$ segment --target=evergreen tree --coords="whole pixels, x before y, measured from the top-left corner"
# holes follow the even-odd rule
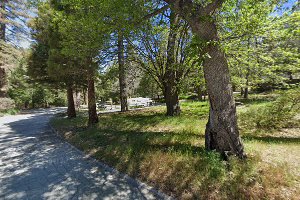
[[[28,13],[29,7],[29,2],[26,0],[0,0],[0,97],[4,97],[8,95],[6,94],[7,86],[7,77],[8,69],[10,69],[10,64],[11,59],[15,56],[16,50],[20,40],[26,39],[27,30],[26,29],[26,22],[29,17]]]

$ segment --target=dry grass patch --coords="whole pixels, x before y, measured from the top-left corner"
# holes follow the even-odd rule
[[[207,103],[196,102],[192,103],[185,102],[183,106],[183,114],[179,117],[165,117],[163,108],[155,108],[121,114],[117,113],[100,115],[100,123],[93,127],[87,128],[87,118],[81,115],[76,119],[69,120],[61,116],[53,120],[52,124],[73,144],[95,158],[100,160],[124,173],[128,174],[158,188],[168,194],[180,199],[292,199],[299,196],[296,173],[300,165],[299,160],[299,138],[275,137],[266,133],[259,135],[247,135],[244,142],[249,158],[245,160],[240,160],[233,157],[228,161],[223,161],[218,153],[204,151],[204,131],[208,109]]]

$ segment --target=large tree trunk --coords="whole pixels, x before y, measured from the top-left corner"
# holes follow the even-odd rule
[[[208,150],[215,150],[223,154],[232,154],[240,157],[244,157],[244,149],[239,134],[235,103],[233,96],[232,88],[230,82],[230,78],[227,61],[224,54],[216,43],[212,42],[204,49],[209,56],[205,56],[203,64],[204,68],[204,71],[210,103],[210,107],[209,120],[207,124],[205,135],[206,140],[205,145]],[[202,30],[200,32],[198,29],[194,30],[198,36],[209,41],[218,41],[216,25],[212,22],[197,23]],[[202,31],[207,30],[209,31]]]
[[[5,69],[3,68],[2,67],[2,63],[0,63],[0,98],[3,97],[7,97],[7,91],[6,93],[7,88],[6,73]]]
[[[167,109],[167,113],[165,113],[169,116],[175,116],[180,115],[180,113],[179,96],[178,98],[179,93],[177,85],[178,84],[176,80],[176,65],[175,67],[176,61],[175,54],[177,35],[178,35],[179,21],[179,16],[175,12],[171,11],[170,16],[170,28],[168,37],[167,52],[167,56],[166,69],[164,77],[164,92]]]
[[[118,34],[118,55],[119,73],[119,80],[120,94],[121,112],[125,112],[128,111],[127,94],[127,87],[126,76],[125,65],[124,52],[124,48],[123,35],[122,31],[119,31]]]
[[[67,95],[68,105],[67,112],[68,118],[74,118],[76,117],[76,113],[74,101],[73,94],[73,89],[71,85],[68,85],[67,88]]]
[[[88,80],[88,111],[89,115],[88,124],[91,125],[99,122],[98,117],[96,109],[96,104],[95,91],[94,80],[91,76]]]
[[[86,105],[87,105],[87,92],[85,88],[83,90],[83,104]]]
[[[249,89],[247,85],[246,86],[244,92],[244,96],[243,97],[244,99],[248,99],[249,93]],[[248,81],[247,80],[247,82],[248,82]]]
[[[191,27],[194,34],[198,37],[199,43],[200,55],[203,59],[204,73],[207,86],[207,91],[209,96],[210,106],[209,119],[206,127],[205,136],[205,145],[207,150],[215,150],[224,155],[233,154],[241,158],[245,157],[243,145],[240,138],[237,123],[237,119],[235,103],[231,86],[228,65],[225,55],[220,48],[218,44],[219,40],[215,23],[215,20],[212,14],[218,8],[222,5],[223,0],[214,0],[205,7],[198,6],[200,5],[189,0],[176,0],[172,6],[182,17],[186,19]],[[166,2],[171,3],[171,0],[165,0]]]
[[[181,110],[180,107],[179,102],[178,91],[176,87],[172,87],[172,85],[166,85],[164,88],[164,94],[166,103],[167,111],[166,115],[169,116],[176,116],[180,115]]]

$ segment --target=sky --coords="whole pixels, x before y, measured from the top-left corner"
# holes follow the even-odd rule
[[[283,9],[278,11],[274,13],[274,16],[277,16],[275,15],[279,16],[283,14],[284,10],[288,10],[292,8],[292,6],[299,0],[288,0],[287,3],[286,3],[283,5]]]

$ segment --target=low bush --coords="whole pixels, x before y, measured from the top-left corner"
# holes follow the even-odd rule
[[[295,121],[295,116],[299,113],[300,109],[300,89],[299,88],[281,92],[279,92],[280,94],[278,98],[274,101],[265,105],[264,107],[260,106],[256,106],[250,107],[247,111],[240,114],[240,124],[242,128],[249,130],[254,128],[259,129],[277,129],[285,127],[290,127],[298,124],[296,119]]]
[[[0,98],[0,110],[2,110],[2,111],[14,108],[15,104],[13,100],[9,98]]]
[[[15,115],[19,113],[19,110],[17,109],[11,108],[13,109],[1,110],[0,111],[0,117],[4,116],[5,115]]]
[[[67,104],[65,97],[61,96],[58,96],[56,97],[52,100],[51,105],[56,106],[66,106]]]

